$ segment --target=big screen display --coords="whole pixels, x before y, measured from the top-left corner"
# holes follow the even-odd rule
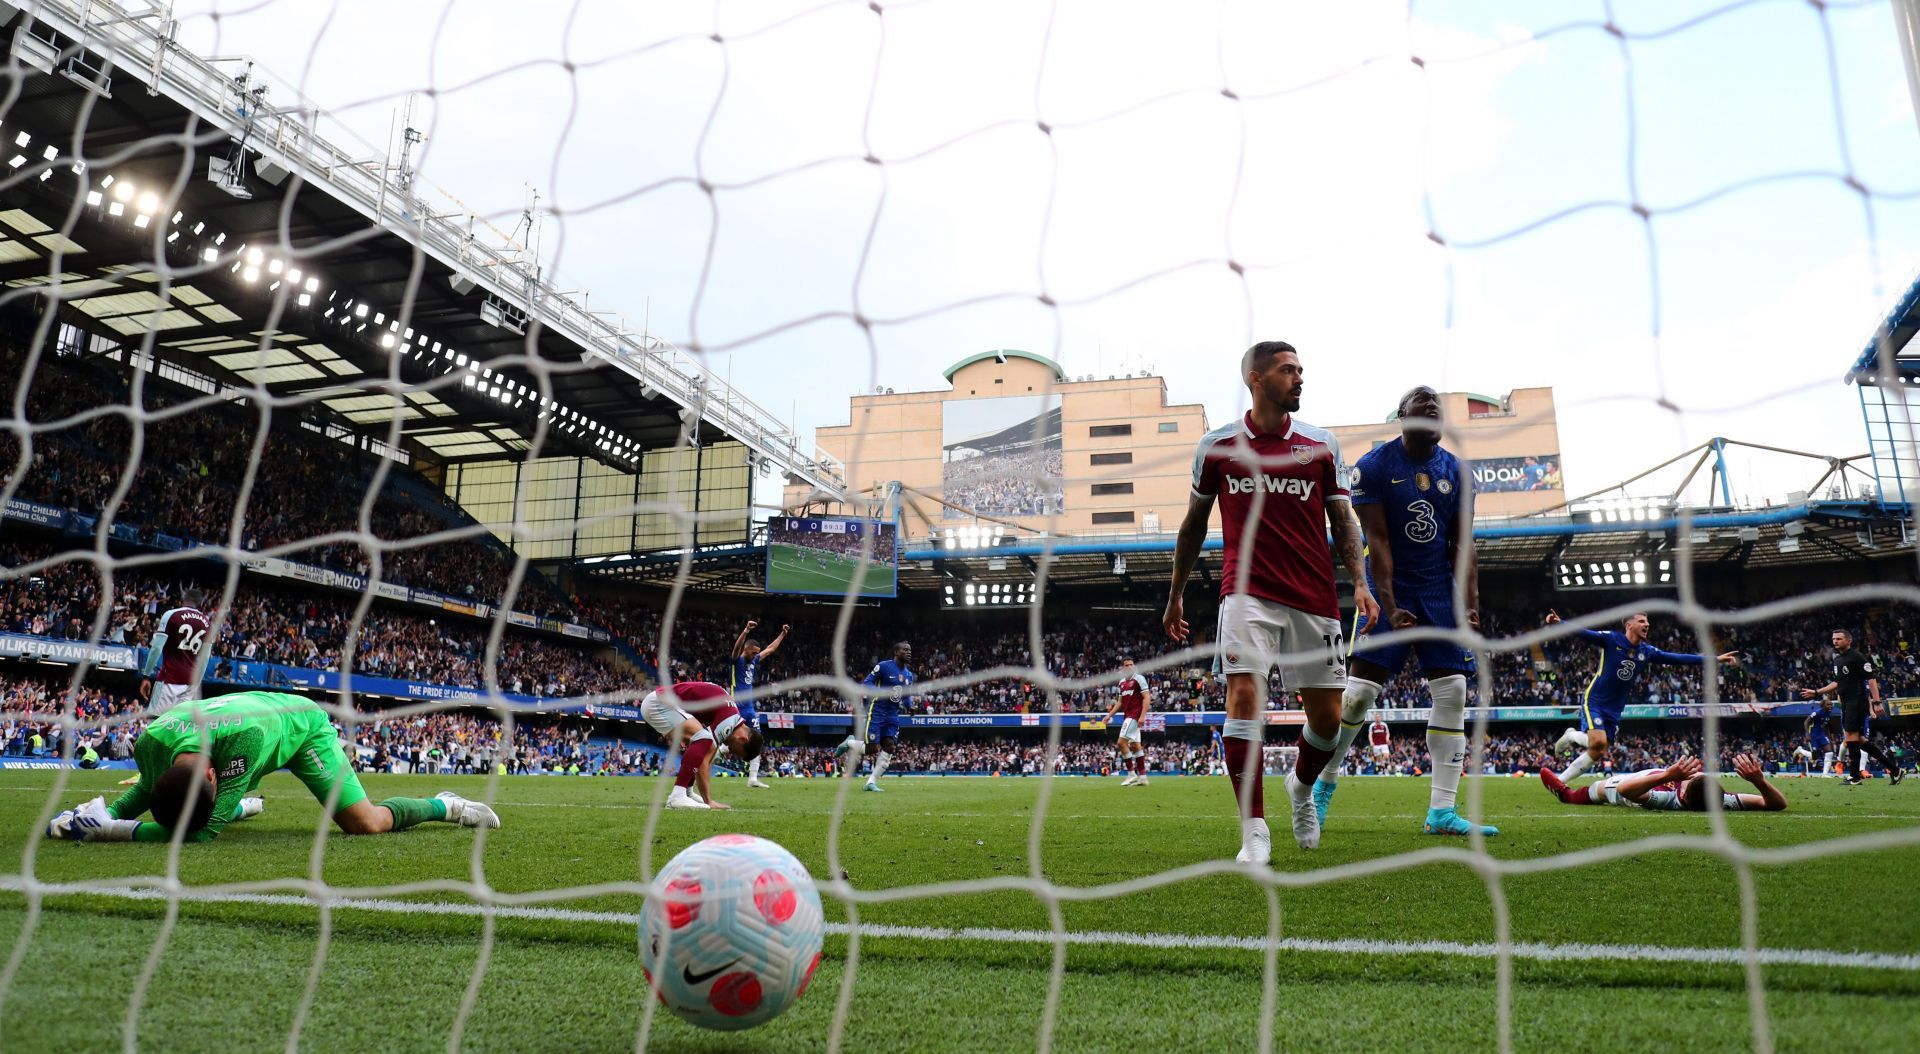
[[[963,519],[973,515],[1004,516],[1048,516],[1064,511],[1064,463],[1061,410],[1056,397],[1033,395],[947,401],[943,408],[943,496],[950,505],[943,514],[946,519]]]
[[[772,517],[768,525],[766,588],[767,592],[845,596],[850,590],[860,597],[892,597],[897,594],[898,538],[895,524],[886,521],[833,517]]]
[[[1559,454],[1544,455],[1516,457],[1482,458],[1471,461],[1475,490],[1481,493],[1563,489]]]

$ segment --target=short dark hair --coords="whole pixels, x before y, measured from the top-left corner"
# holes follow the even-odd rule
[[[909,641],[902,640],[895,643],[894,650],[898,650],[904,648],[910,650],[912,646]]]
[[[209,776],[204,762],[177,761],[156,779],[149,806],[155,822],[171,831],[176,831],[191,797],[192,813],[185,817],[186,831],[191,833],[206,827],[211,818],[218,789]]]
[[[757,728],[749,728],[749,735],[746,742],[739,750],[737,756],[737,760],[749,762],[757,758],[762,754],[765,744],[763,735]]]
[[[1853,639],[1853,634],[1848,630],[1844,628],[1836,628],[1831,631],[1831,634],[1844,636],[1851,640]]]
[[[200,586],[189,586],[183,591],[182,598],[185,604],[194,607],[200,607],[204,605],[206,598],[206,592]]]
[[[749,638],[743,642],[743,648],[753,649],[761,646],[758,640],[753,638]]]
[[[1711,789],[1712,778],[1703,774],[1688,781],[1680,788],[1682,808],[1689,811],[1706,811],[1708,795]]]
[[[1282,341],[1262,341],[1252,345],[1243,354],[1241,372],[1243,378],[1249,373],[1266,369],[1274,356],[1284,353],[1298,355],[1297,350],[1289,343]]]

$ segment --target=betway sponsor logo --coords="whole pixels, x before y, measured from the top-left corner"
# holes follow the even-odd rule
[[[1304,501],[1310,497],[1317,483],[1313,480],[1270,476],[1256,477],[1228,477],[1226,481],[1228,493],[1237,494],[1251,493],[1263,489],[1270,494],[1293,495]]]

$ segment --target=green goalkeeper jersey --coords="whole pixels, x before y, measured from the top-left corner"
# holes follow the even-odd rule
[[[266,775],[287,766],[316,744],[329,745],[338,739],[328,713],[311,700],[299,696],[269,692],[241,692],[205,702],[185,702],[153,721],[137,740],[132,751],[139,771],[138,781],[111,806],[110,813],[117,819],[133,819],[148,811],[154,782],[182,753],[206,753],[217,778],[217,793],[208,825],[184,837],[189,842],[210,842],[240,811],[240,800],[254,791]],[[135,830],[135,841],[164,842],[170,838],[170,830],[154,822],[141,822]]]

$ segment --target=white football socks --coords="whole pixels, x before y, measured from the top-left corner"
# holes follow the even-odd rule
[[[1342,696],[1341,725],[1333,744],[1333,755],[1318,778],[1319,782],[1335,786],[1352,744],[1366,724],[1371,707],[1382,691],[1383,686],[1351,675]]]
[[[884,750],[875,753],[874,769],[868,782],[876,782],[884,774],[890,760],[890,754]]]
[[[748,764],[748,776],[749,780],[754,781],[758,780],[761,768],[761,759],[756,757]]]
[[[1467,742],[1464,732],[1467,697],[1467,685],[1465,676],[1457,674],[1426,682],[1433,702],[1427,729],[1427,743],[1432,766],[1430,809],[1453,809],[1456,803],[1458,786],[1467,752]]]
[[[1558,777],[1563,782],[1570,782],[1588,770],[1593,763],[1593,757],[1588,753],[1583,751],[1574,760]]]

